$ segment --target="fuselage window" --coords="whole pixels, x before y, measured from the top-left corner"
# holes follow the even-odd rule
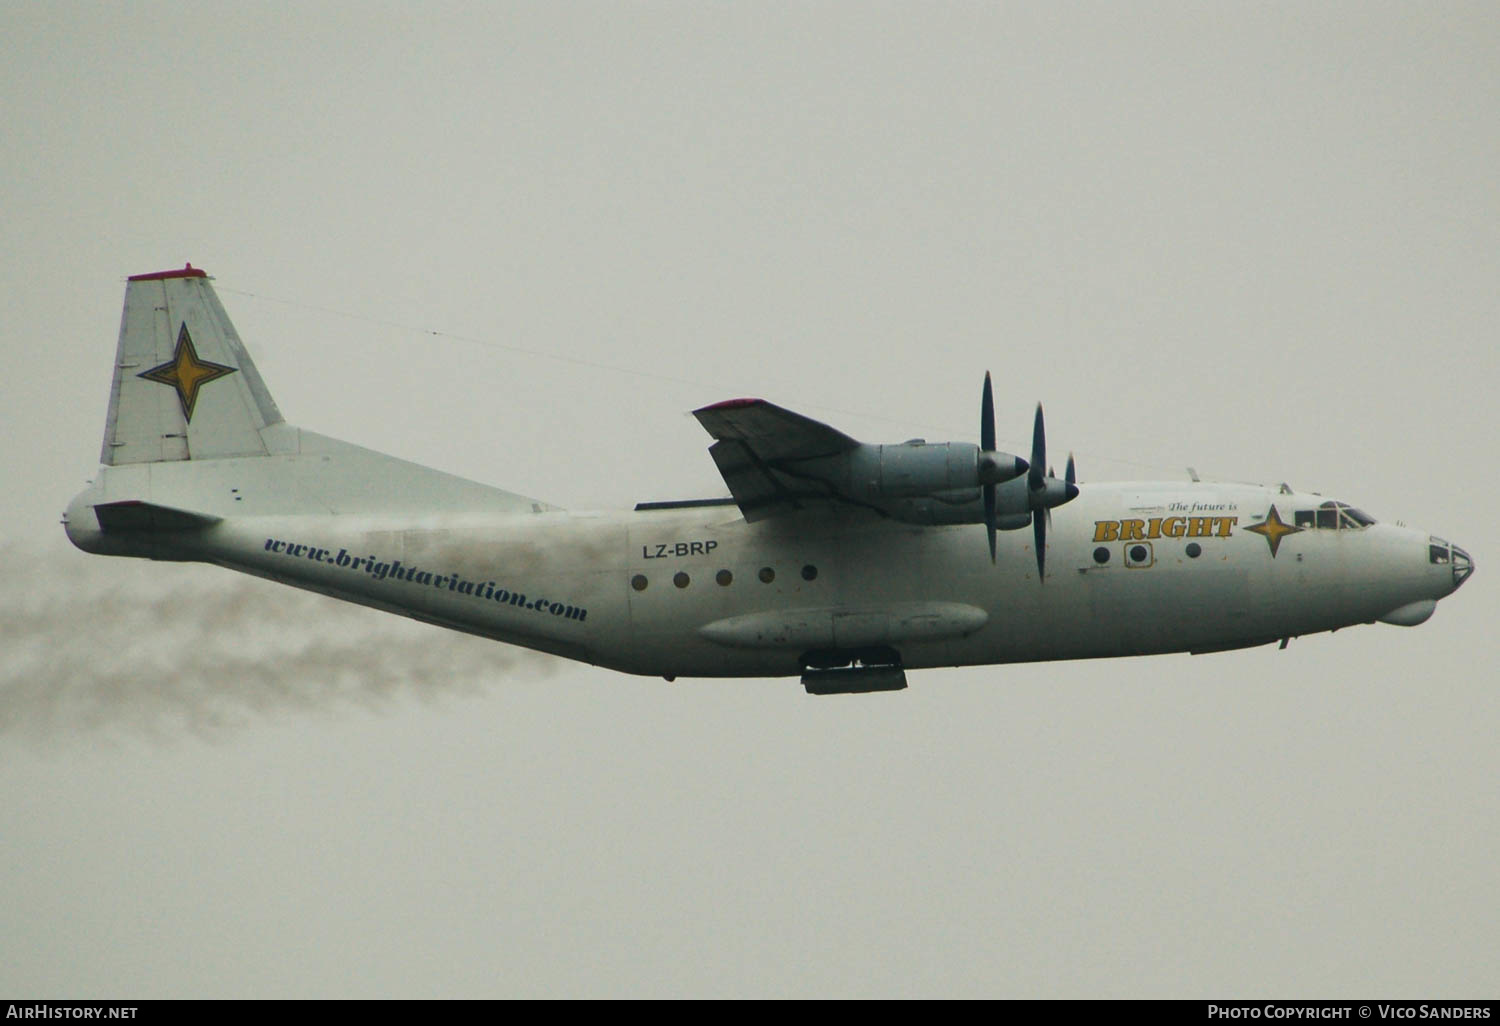
[[[815,580],[818,575],[818,571],[815,565],[808,564],[803,566],[801,573],[803,579],[809,582]]]
[[[716,581],[719,586],[727,587],[732,583],[733,577],[732,573],[727,569],[722,569],[716,573]]]
[[[775,570],[768,566],[760,569],[758,575],[760,581],[767,584],[772,583],[775,578]]]
[[[688,573],[679,571],[674,575],[673,582],[676,587],[683,590],[689,586],[690,580]]]
[[[1198,558],[1201,553],[1201,546],[1195,542],[1191,542],[1186,547],[1186,553],[1189,558]]]
[[[648,583],[647,577],[638,573],[631,578],[631,585],[634,590],[640,592],[646,590]]]

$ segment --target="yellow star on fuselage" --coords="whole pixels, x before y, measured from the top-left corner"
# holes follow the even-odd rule
[[[180,330],[173,358],[169,361],[142,373],[138,377],[169,385],[176,389],[185,419],[191,421],[199,389],[203,384],[235,372],[236,368],[200,360],[184,321]]]
[[[1260,534],[1267,540],[1273,558],[1276,556],[1282,539],[1288,534],[1301,532],[1303,528],[1287,524],[1282,521],[1276,508],[1273,504],[1268,515],[1262,523],[1246,528],[1248,532]]]

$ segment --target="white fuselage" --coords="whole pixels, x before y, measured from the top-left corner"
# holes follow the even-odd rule
[[[1053,518],[1043,581],[1038,581],[1030,531],[1002,532],[993,565],[982,526],[908,526],[861,512],[772,519],[748,525],[733,505],[601,514],[567,512],[228,516],[209,529],[130,536],[93,530],[82,495],[69,515],[69,535],[87,551],[205,561],[452,628],[632,673],[674,676],[772,676],[800,674],[809,651],[893,648],[906,668],[1234,649],[1399,615],[1391,622],[1418,622],[1457,585],[1449,564],[1430,561],[1427,534],[1382,522],[1358,529],[1264,529],[1273,505],[1277,524],[1292,525],[1295,510],[1316,509],[1321,497],[1249,485],[1151,482],[1090,484]]]
[[[1047,472],[1042,407],[1035,412],[1031,461],[995,451],[992,388],[987,374],[981,398],[981,443],[869,445],[802,415],[757,399],[728,400],[693,411],[715,442],[708,449],[734,500],[659,504],[622,514],[579,514],[298,428],[284,419],[203,270],[189,266],[128,279],[98,475],[64,515],[69,538],[94,553],[208,562],[489,638],[633,673],[673,676],[796,676],[814,694],[900,689],[906,668],[1229,649],[1370,621],[1417,624],[1473,571],[1463,550],[1315,496],[1247,485],[1164,483],[1075,485],[1071,458],[1060,481]]]

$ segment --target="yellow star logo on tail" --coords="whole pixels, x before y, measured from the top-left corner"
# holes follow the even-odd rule
[[[209,382],[235,372],[236,368],[201,360],[198,356],[192,340],[184,321],[181,328],[172,360],[141,373],[138,377],[172,386],[177,392],[185,419],[190,422],[200,387]]]
[[[1273,558],[1276,556],[1282,539],[1287,535],[1293,533],[1299,533],[1303,528],[1287,524],[1280,519],[1278,511],[1273,504],[1268,515],[1262,523],[1246,528],[1248,532],[1260,534],[1267,540]]]

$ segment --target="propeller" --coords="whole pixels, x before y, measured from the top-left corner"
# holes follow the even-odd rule
[[[1069,455],[1063,482],[1057,482],[1051,468],[1044,474],[1041,469],[1046,463],[1045,425],[1042,405],[1038,403],[1034,424],[1030,469],[1028,474],[1029,502],[1032,512],[1032,524],[1039,582],[1045,579],[1046,534],[1051,519],[1051,507],[1064,504],[1077,496],[1076,467],[1073,455]]]
[[[1057,481],[1054,470],[1047,468],[1044,419],[1041,403],[1037,407],[1030,460],[997,452],[992,379],[986,372],[981,400],[980,448],[978,474],[981,485],[983,512],[992,564],[997,561],[998,500],[997,485],[1025,475],[1027,484],[1027,506],[1030,511],[1037,556],[1039,579],[1045,574],[1045,545],[1051,507],[1066,503],[1078,494],[1074,457],[1069,455],[1064,481]],[[1006,513],[1007,530],[1024,526],[1024,520],[1017,524],[1010,522],[1019,511],[1011,510]]]
[[[983,518],[986,525],[992,563],[996,562],[997,503],[997,486],[1027,474],[1031,468],[1027,461],[1017,456],[996,451],[996,433],[991,375],[987,371],[984,382],[981,407],[980,442],[976,471],[981,487],[983,503]]]

